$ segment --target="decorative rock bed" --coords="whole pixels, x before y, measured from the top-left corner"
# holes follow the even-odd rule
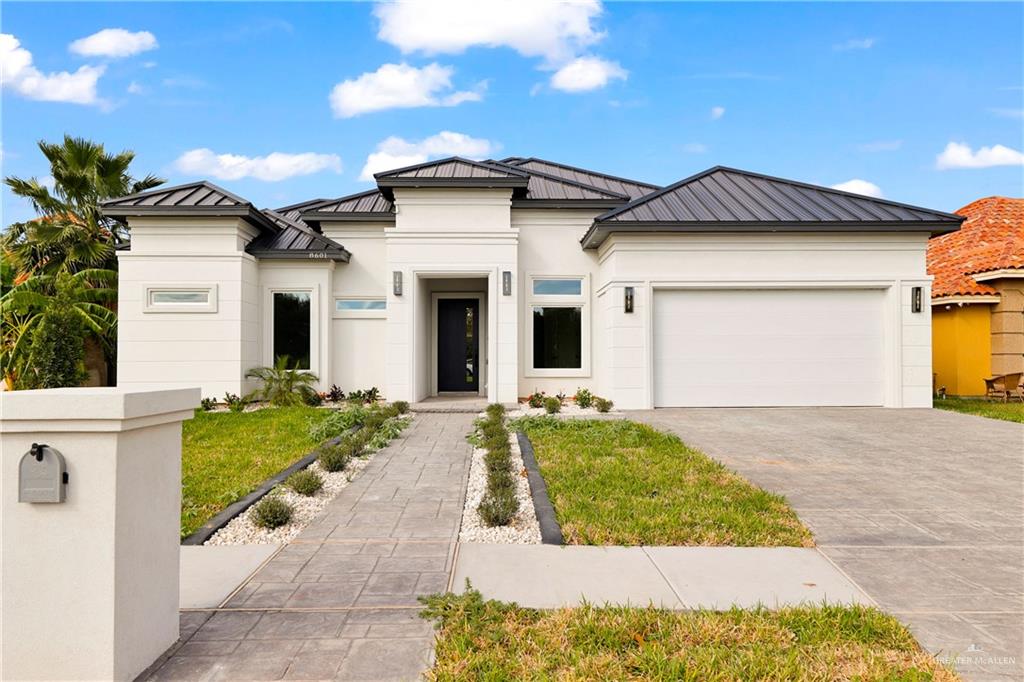
[[[619,413],[614,407],[608,412],[602,413],[592,406],[584,409],[579,407],[575,402],[569,401],[561,406],[560,412],[550,415],[556,417],[560,416],[573,417],[595,417],[603,415]],[[543,416],[547,414],[546,410],[542,407],[535,408],[531,407],[526,403],[519,403],[518,407],[507,412],[507,418],[512,419],[524,416]]]

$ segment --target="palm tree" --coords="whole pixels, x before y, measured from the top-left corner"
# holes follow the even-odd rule
[[[53,183],[53,191],[35,178],[6,177],[5,182],[15,195],[28,199],[39,216],[35,219],[9,226],[0,243],[21,279],[37,274],[53,274],[60,271],[73,272],[84,269],[116,267],[113,247],[127,241],[127,233],[119,223],[102,215],[99,205],[103,200],[147,190],[163,183],[164,179],[149,174],[138,181],[127,172],[135,154],[131,150],[109,155],[101,144],[65,135],[62,143],[38,142],[39,148],[49,162]]]
[[[273,367],[258,367],[250,369],[246,374],[246,378],[253,378],[261,381],[262,385],[247,396],[247,400],[264,400],[276,406],[289,406],[305,404],[316,404],[319,397],[314,387],[319,378],[311,372],[288,368],[288,355],[282,355],[277,358]]]

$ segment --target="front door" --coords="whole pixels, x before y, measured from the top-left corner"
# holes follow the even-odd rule
[[[479,299],[438,299],[437,316],[437,383],[439,392],[479,391]]]

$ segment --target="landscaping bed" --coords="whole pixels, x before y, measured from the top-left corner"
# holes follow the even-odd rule
[[[775,610],[675,611],[646,608],[584,606],[570,609],[536,610],[484,599],[472,589],[463,595],[445,594],[428,598],[422,616],[439,620],[435,662],[427,678],[437,680],[487,679],[726,680],[768,679],[773,680],[957,680],[956,676],[925,652],[897,620],[875,609],[858,606],[809,606]]]
[[[1019,401],[1005,402],[988,400],[981,398],[969,398],[948,397],[933,400],[934,408],[1002,420],[1024,423],[1024,403]]]
[[[619,545],[813,546],[812,536],[783,497],[758,488],[714,460],[682,443],[678,438],[645,425],[621,419],[612,420],[558,419],[551,417],[527,417],[512,421],[511,428],[525,431],[531,442],[566,544]]]

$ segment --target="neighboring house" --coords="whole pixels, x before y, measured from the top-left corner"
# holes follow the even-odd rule
[[[960,231],[930,239],[928,249],[928,272],[935,277],[932,287],[933,354],[936,388],[945,387],[950,395],[983,395],[985,391],[984,379],[990,376],[1024,372],[1024,198],[988,197],[968,204],[956,213],[967,217]]]
[[[207,397],[246,391],[245,371],[283,355],[319,376],[322,388],[337,384],[346,390],[378,386],[387,398],[415,401],[447,392],[478,394],[492,401],[511,402],[536,390],[571,393],[584,386],[626,408],[669,406],[881,405],[893,407],[929,407],[932,381],[929,287],[924,261],[928,236],[957,230],[960,216],[718,166],[665,188],[533,158],[514,157],[498,162],[449,158],[378,174],[375,189],[336,199],[312,201],[269,211],[204,181],[105,202],[104,213],[129,222],[133,244],[120,255],[119,384],[199,384]]]

